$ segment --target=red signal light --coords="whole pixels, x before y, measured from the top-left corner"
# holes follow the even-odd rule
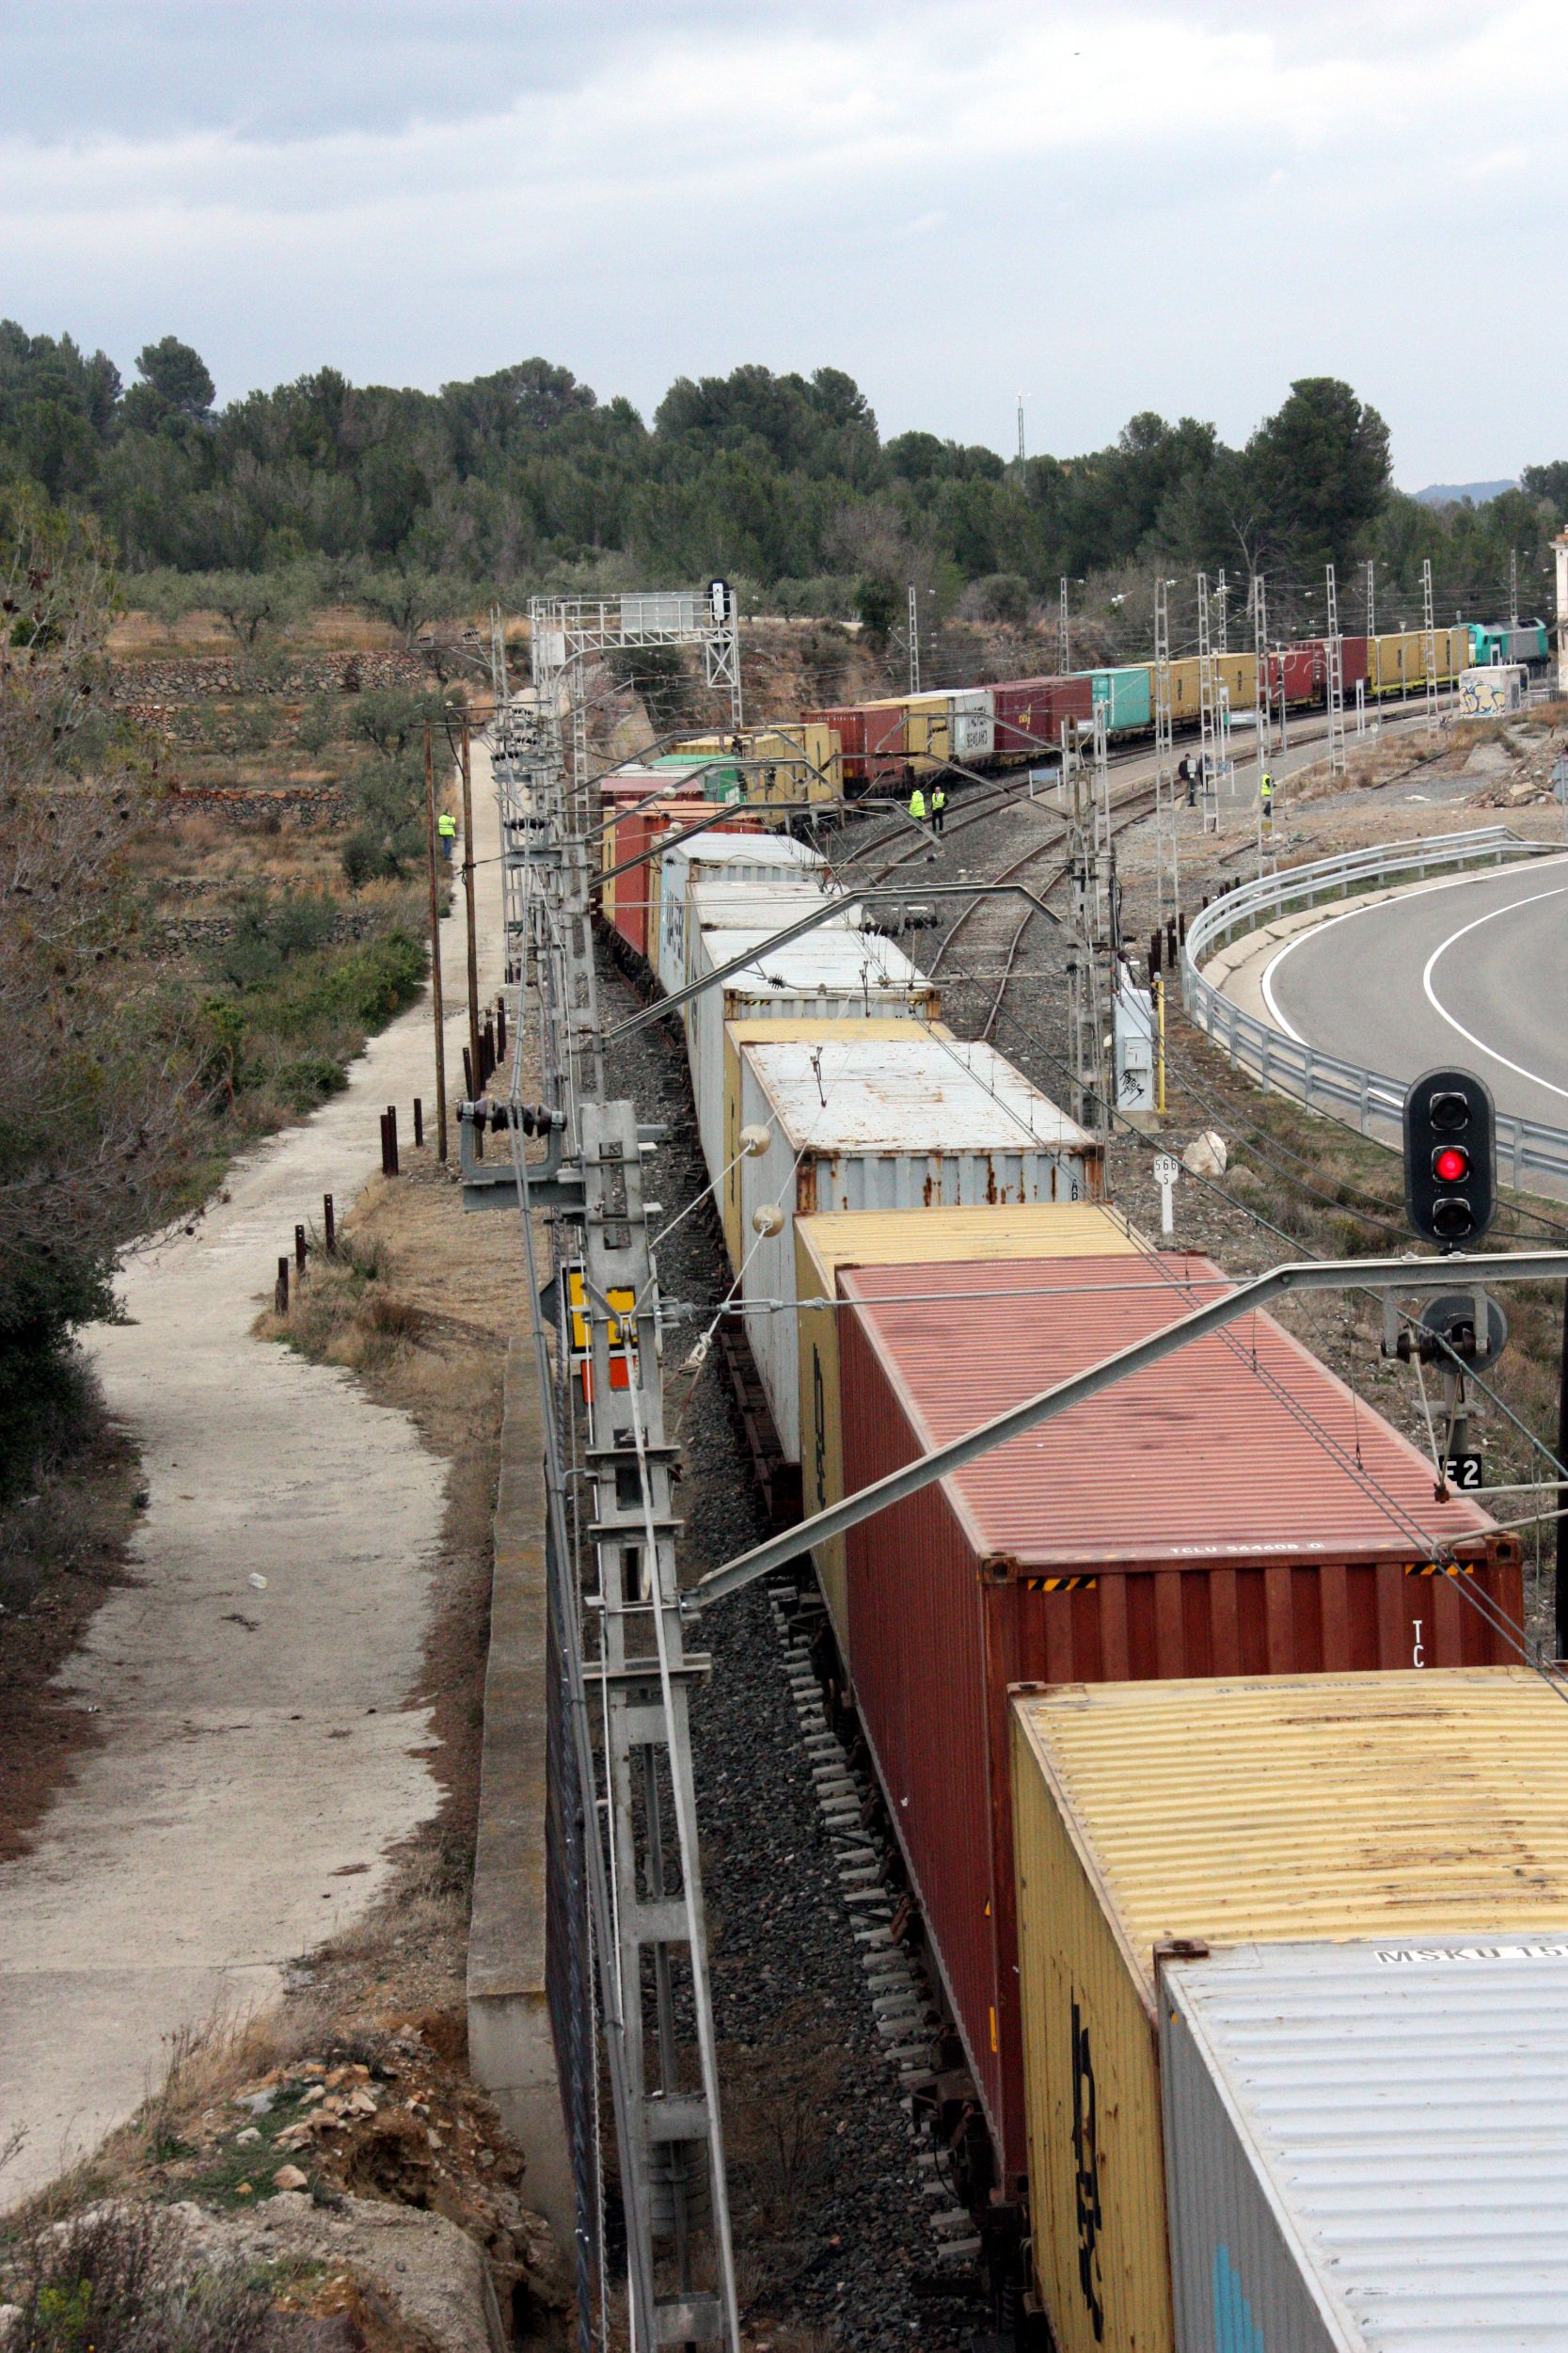
[[[1440,1149],[1434,1153],[1433,1163],[1433,1173],[1439,1181],[1446,1184],[1457,1184],[1467,1175],[1469,1169],[1469,1155],[1461,1148],[1450,1145]]]

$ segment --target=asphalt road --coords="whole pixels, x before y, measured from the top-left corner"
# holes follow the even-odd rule
[[[1458,1065],[1477,1071],[1491,1085],[1498,1110],[1568,1129],[1568,854],[1427,888],[1328,919],[1284,946],[1266,969],[1262,987],[1275,1022],[1297,1039],[1378,1073],[1407,1080],[1436,1065]]]

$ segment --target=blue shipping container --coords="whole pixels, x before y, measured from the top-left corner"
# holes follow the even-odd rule
[[[1148,665],[1133,665],[1090,672],[1093,703],[1096,707],[1105,706],[1107,729],[1112,735],[1149,727],[1152,723],[1151,674]]]

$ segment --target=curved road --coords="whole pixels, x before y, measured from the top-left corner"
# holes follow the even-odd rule
[[[1336,916],[1301,933],[1275,955],[1263,976],[1263,994],[1274,1021],[1297,1040],[1386,1075],[1408,1080],[1433,1065],[1456,1064],[1474,1070],[1490,1084],[1499,1111],[1568,1129],[1568,859],[1566,855],[1428,886]]]

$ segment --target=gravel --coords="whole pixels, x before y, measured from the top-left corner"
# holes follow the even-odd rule
[[[927,2180],[898,2075],[882,2051],[855,1932],[865,1916],[845,1904],[768,1593],[756,1586],[713,1608],[698,1638],[713,1658],[713,1675],[692,1708],[693,1748],[737,2261],[749,2336],[770,2342],[773,2329],[821,2330],[852,2348],[958,2348],[992,2326],[976,2274],[939,2263]],[[768,1531],[716,1350],[681,1411],[689,1382],[677,1368],[703,1326],[690,1320],[666,1332],[667,1426],[680,1419],[683,1582],[758,1540]],[[626,1041],[608,1057],[608,1088],[635,1097],[642,1119],[667,1121],[673,1133],[652,1160],[647,1186],[668,1220],[706,1185],[678,1032],[673,1021]],[[691,1215],[657,1249],[661,1296],[673,1301],[716,1303],[727,1280],[718,1219],[707,1208]],[[601,1008],[607,1024],[638,1003],[630,985],[601,951]]]

